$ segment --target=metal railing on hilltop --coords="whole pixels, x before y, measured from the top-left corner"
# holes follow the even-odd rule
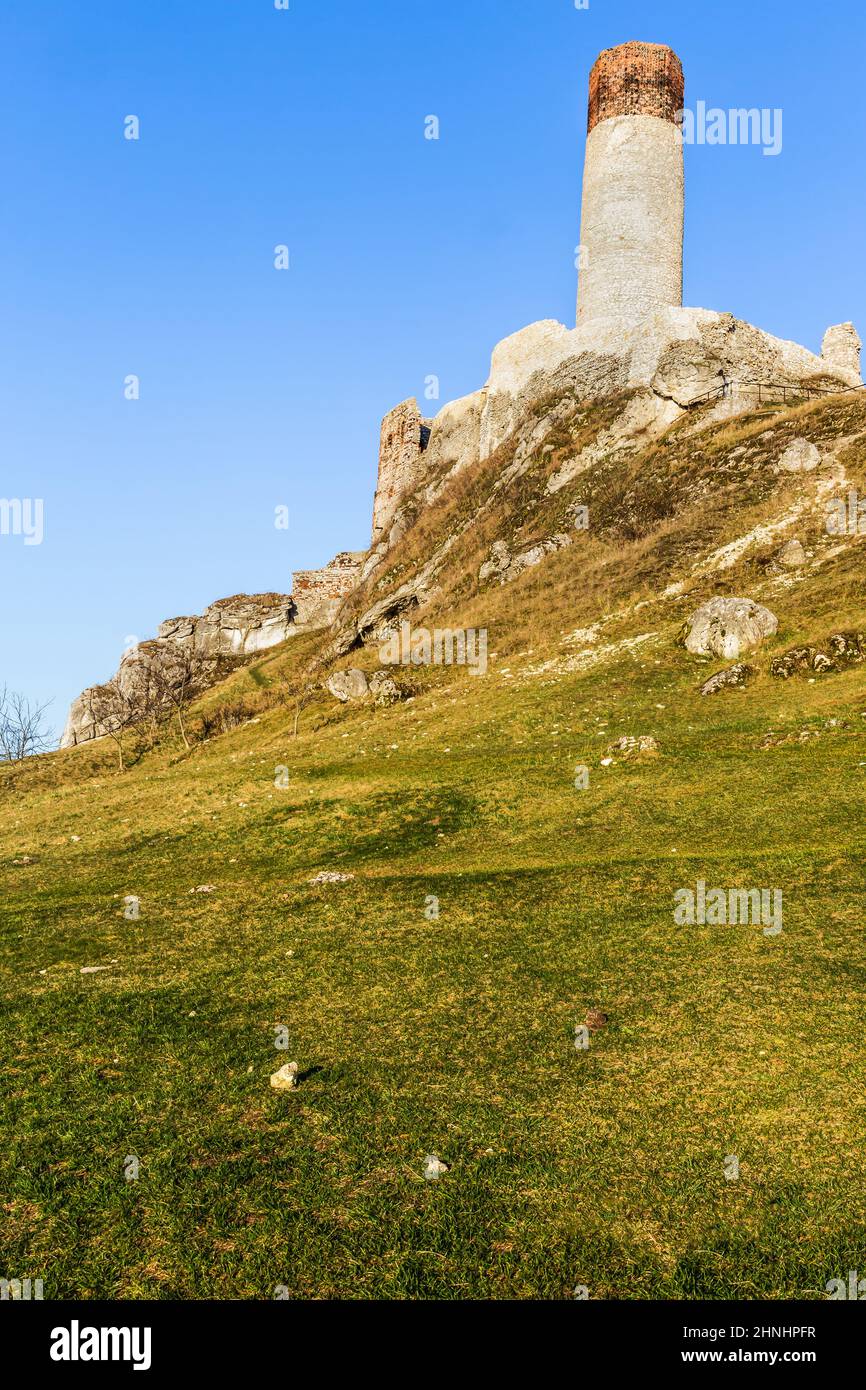
[[[757,403],[779,403],[779,392],[783,404],[787,403],[789,395],[794,399],[811,399],[815,397],[866,390],[866,384],[855,387],[827,387],[806,383],[795,385],[788,383],[766,382],[746,380],[727,380],[718,387],[688,402],[685,408],[692,409],[716,399],[725,399],[733,396],[735,389],[746,388],[753,388],[757,390]],[[772,397],[763,393],[776,392]]]

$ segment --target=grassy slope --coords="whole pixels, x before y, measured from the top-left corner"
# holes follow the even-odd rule
[[[586,1283],[593,1297],[820,1297],[827,1279],[865,1265],[863,870],[864,670],[783,684],[766,676],[768,657],[799,639],[862,622],[862,546],[858,541],[776,599],[783,627],[751,689],[706,701],[695,690],[708,671],[672,643],[683,608],[674,603],[623,617],[614,637],[656,631],[654,640],[584,671],[519,674],[559,648],[559,634],[592,614],[599,591],[575,583],[576,553],[559,555],[487,600],[495,661],[487,678],[428,672],[415,700],[388,711],[318,702],[292,741],[290,711],[264,708],[258,721],[183,754],[169,741],[121,776],[103,745],[37,760],[4,788],[0,843],[4,1035],[1,1264],[7,1276],[44,1278],[46,1297],[270,1297],[284,1283],[295,1297],[562,1297]],[[786,928],[774,939],[751,927],[675,927],[672,893],[697,880],[783,889]],[[647,732],[662,744],[658,762],[599,767],[604,747],[620,734]],[[229,681],[229,692],[255,698],[301,651],[289,646]],[[648,550],[635,541],[617,593],[646,593]],[[572,1030],[590,1005],[611,1015],[586,1052],[575,1050]],[[271,1091],[268,1074],[292,1058],[308,1073],[295,1095]],[[317,887],[307,882],[322,867],[356,874],[353,882]],[[421,1176],[429,1151],[450,1167],[437,1183]],[[141,897],[140,921],[124,920],[124,895]],[[747,561],[729,584],[756,591]],[[123,1180],[127,1154],[141,1159],[139,1181]],[[289,1028],[289,1052],[274,1049],[275,1024]],[[572,785],[579,763],[591,767],[587,792]],[[725,1180],[727,1154],[741,1161],[739,1182]],[[619,541],[595,569],[623,564]],[[440,920],[425,919],[427,895],[440,898]],[[273,785],[277,766],[290,767],[288,788]],[[112,963],[109,971],[81,976],[80,966]],[[759,750],[769,728],[780,742]]]

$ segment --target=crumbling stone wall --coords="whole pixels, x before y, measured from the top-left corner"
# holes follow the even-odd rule
[[[853,385],[861,382],[861,355],[862,343],[859,335],[853,323],[847,322],[828,327],[823,340],[822,356],[831,370],[850,377]]]
[[[357,586],[366,552],[341,552],[323,569],[294,572],[292,591],[295,627],[313,628],[326,627],[333,621],[343,601]]]
[[[372,545],[385,538],[400,497],[406,491],[418,487],[424,479],[424,454],[426,450],[432,422],[421,416],[416,399],[410,398],[397,406],[385,416],[381,426],[378,478],[373,510]]]

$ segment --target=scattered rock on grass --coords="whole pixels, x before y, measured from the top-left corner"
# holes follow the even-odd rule
[[[729,688],[742,688],[755,673],[754,668],[744,663],[738,663],[713,675],[700,688],[700,695],[712,695]]]
[[[660,754],[659,744],[654,737],[647,735],[636,736],[624,736],[617,740],[606,749],[606,754],[626,760],[632,760],[642,757],[657,758]]]
[[[402,692],[392,676],[384,671],[377,671],[371,677],[369,683],[369,690],[374,699],[377,706],[384,707],[397,703],[402,697]]]
[[[859,663],[866,659],[866,634],[853,631],[840,631],[830,635],[821,648],[808,645],[794,648],[773,660],[769,672],[775,677],[786,679],[801,672],[812,671],[822,674],[840,670],[849,665]]]
[[[862,661],[866,655],[866,634],[852,631],[845,631],[831,634],[827,640],[827,645],[837,661],[856,663]]]
[[[823,673],[835,669],[835,663],[827,654],[812,646],[803,646],[791,650],[771,662],[770,674],[776,678],[787,679],[800,672],[811,670]]]
[[[270,1076],[270,1084],[272,1088],[283,1091],[296,1089],[299,1069],[299,1065],[296,1061],[285,1064]]]
[[[352,873],[343,873],[335,871],[322,871],[313,878],[306,881],[309,883],[315,885],[319,884],[347,882],[353,880],[356,876]]]

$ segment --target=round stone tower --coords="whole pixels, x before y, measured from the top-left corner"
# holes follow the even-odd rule
[[[644,320],[660,307],[681,306],[684,209],[684,181],[682,139],[676,116],[683,110],[684,78],[680,60],[669,46],[632,42],[601,52],[590,75],[588,125],[583,190],[577,324],[612,315],[631,325]]]

